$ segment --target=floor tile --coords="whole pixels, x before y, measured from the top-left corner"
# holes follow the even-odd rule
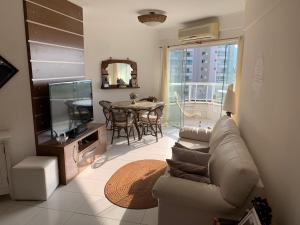
[[[158,208],[156,207],[157,208],[147,209],[146,211],[143,219],[141,224],[144,225],[157,225],[158,223]]]
[[[101,158],[96,161],[93,165],[94,169],[95,168],[110,169],[115,171],[128,163],[128,162],[125,161],[121,159],[124,157],[119,157],[121,158],[109,159]]]
[[[0,225],[25,225],[36,215],[41,211],[41,209],[36,207],[26,206],[18,205],[14,205],[3,211],[0,214]]]
[[[99,217],[103,217],[113,219],[126,221],[130,222],[141,223],[145,213],[145,210],[138,210],[128,209],[122,208],[114,205],[112,206],[98,214]]]
[[[96,195],[104,196],[104,189],[106,182],[105,180],[100,180],[102,179],[96,180],[79,178],[79,177],[71,181],[68,185],[64,186],[61,188],[63,191],[70,192],[85,194]]]
[[[137,223],[129,223],[131,222],[117,220],[100,217],[91,216],[76,214],[74,214],[67,222],[65,225],[137,225]]]
[[[70,219],[72,214],[68,212],[59,211],[48,209],[41,209],[39,212],[39,213],[34,216],[30,220],[26,225],[64,225],[68,219]]]
[[[98,218],[98,221],[100,221],[101,225],[136,225],[140,223],[136,223],[128,222],[123,220],[119,221],[121,220],[116,220],[105,218]]]
[[[0,213],[4,211],[5,210],[6,210],[14,205],[15,205],[14,202],[15,201],[10,200],[8,196],[1,196],[0,199]]]
[[[85,196],[85,198],[79,207],[75,209],[76,214],[77,213],[80,213],[88,215],[96,215],[107,209],[113,205],[111,202],[104,197],[89,197]]]
[[[80,214],[73,214],[73,216],[64,224],[67,225],[101,225],[101,224],[97,217],[84,215]]]
[[[109,178],[117,171],[114,169],[104,169],[100,167],[98,168],[89,168],[84,171],[80,174],[79,174],[78,178],[81,179],[81,178],[85,179],[102,180],[106,182],[110,179]]]
[[[84,197],[80,194],[78,193],[66,192],[59,190],[58,190],[46,201],[42,202],[39,206],[40,207],[51,209],[69,211],[74,211],[83,203],[84,199]]]

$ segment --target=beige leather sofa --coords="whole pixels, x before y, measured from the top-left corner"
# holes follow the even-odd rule
[[[262,194],[262,186],[259,181],[259,175],[256,167],[252,159],[235,123],[231,118],[224,116],[217,123],[212,131],[208,130],[184,128],[180,131],[179,143],[190,148],[205,148],[211,155],[209,162],[209,172],[211,180],[211,184],[202,183],[174,177],[172,177],[167,173],[158,180],[153,189],[153,196],[159,200],[159,225],[213,225],[213,217],[237,218],[243,215],[251,200],[257,194]]]

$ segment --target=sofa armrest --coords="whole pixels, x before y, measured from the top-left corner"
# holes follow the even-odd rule
[[[211,134],[211,130],[208,129],[198,128],[182,127],[179,132],[179,136],[182,138],[190,139],[205,142],[209,142],[209,141]]]
[[[165,201],[169,202],[172,204],[177,204],[182,206],[193,207],[198,209],[204,212],[220,213],[220,214],[233,212],[237,208],[225,201],[221,195],[219,187],[212,184],[201,183],[179,178],[173,177],[166,174],[160,177],[156,183],[153,188],[153,196],[160,200],[158,202]]]

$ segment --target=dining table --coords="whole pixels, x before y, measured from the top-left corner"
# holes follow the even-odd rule
[[[139,115],[140,112],[144,110],[146,110],[148,111],[153,109],[161,105],[164,105],[164,102],[160,101],[156,102],[144,101],[138,101],[134,102],[130,101],[119,101],[115,102],[112,102],[112,106],[111,104],[112,109],[125,109],[134,111],[137,114],[135,115]],[[142,137],[142,134],[139,129],[138,123],[139,122],[135,120],[135,126],[138,133],[138,137],[140,141]]]

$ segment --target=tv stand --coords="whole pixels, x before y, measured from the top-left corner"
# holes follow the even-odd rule
[[[57,156],[59,165],[59,176],[60,184],[67,184],[71,180],[84,169],[89,165],[94,162],[96,158],[103,154],[106,150],[107,142],[106,126],[103,124],[91,123],[87,125],[85,131],[83,129],[81,134],[76,135],[74,138],[69,136],[70,138],[64,143],[58,143],[54,138],[48,141],[37,146],[37,155],[42,156]]]
[[[87,126],[85,125],[82,125],[78,126],[78,127],[71,130],[66,133],[66,135],[70,138],[75,138],[79,135],[83,133],[88,130]]]

